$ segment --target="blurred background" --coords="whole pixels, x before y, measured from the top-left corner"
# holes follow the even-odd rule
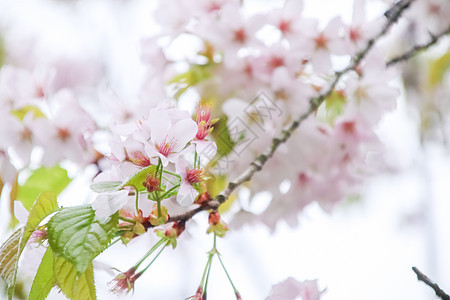
[[[343,202],[330,213],[326,213],[317,205],[309,205],[299,217],[299,226],[293,229],[281,221],[273,232],[262,226],[245,226],[238,230],[231,229],[224,239],[218,239],[218,248],[233,280],[245,300],[264,299],[269,293],[272,285],[290,276],[298,280],[317,279],[321,288],[326,290],[323,300],[435,299],[433,291],[417,280],[410,267],[416,266],[450,293],[450,159],[446,130],[441,130],[442,122],[437,122],[432,126],[424,126],[424,121],[430,112],[419,104],[420,94],[409,89],[408,82],[397,82],[403,91],[396,111],[386,116],[378,128],[379,136],[386,146],[382,153],[389,166],[384,174],[375,174],[368,179],[359,198]],[[8,52],[10,62],[25,66],[36,60],[50,60],[55,56],[65,56],[82,60],[100,62],[106,74],[105,85],[112,85],[120,98],[133,97],[139,88],[144,69],[139,57],[140,39],[158,31],[152,17],[156,1],[96,0],[62,1],[38,0],[0,0],[0,34]],[[212,236],[203,234],[208,215],[199,213],[188,225],[187,233],[181,236],[178,247],[174,250],[165,251],[147,273],[137,281],[134,294],[124,297],[132,299],[182,299],[193,295],[199,283],[212,243]],[[108,283],[116,274],[110,267],[125,271],[138,260],[156,240],[150,233],[133,240],[128,246],[115,245],[99,256],[96,263],[96,283],[98,299],[113,299],[117,296],[110,293]],[[324,23],[338,14],[345,20],[351,20],[352,1],[315,0],[305,2],[304,14],[320,18]],[[89,181],[97,170],[89,169],[74,180],[58,199],[62,205],[75,204],[82,197],[93,200],[93,196],[89,189]],[[215,260],[209,282],[208,299],[234,299],[234,294],[219,264]],[[245,1],[246,9],[252,12],[262,11],[283,5],[282,1]],[[9,204],[1,198],[0,236],[4,239],[9,231]],[[448,39],[419,58],[417,64],[443,55],[448,49]],[[21,263],[26,266],[20,271],[24,278],[32,279],[33,258]],[[378,1],[372,1],[368,10],[372,16],[382,15],[384,6]],[[399,24],[391,39],[396,39],[408,29],[407,24]],[[64,299],[63,295],[54,290],[47,299]],[[404,70],[411,77],[421,69]],[[261,197],[261,206],[265,205],[265,198]],[[386,46],[385,51],[397,51]],[[438,108],[445,115],[445,110]]]

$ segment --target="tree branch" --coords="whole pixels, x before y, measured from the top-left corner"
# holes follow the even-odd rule
[[[281,144],[285,143],[302,122],[312,114],[323,102],[332,93],[342,76],[356,69],[359,64],[367,55],[377,41],[387,33],[392,26],[396,23],[403,13],[415,0],[400,0],[389,9],[385,14],[387,21],[380,32],[368,41],[365,47],[354,56],[348,66],[344,69],[335,73],[334,79],[330,84],[328,88],[317,96],[310,99],[310,104],[309,109],[295,120],[282,131],[279,136],[273,138],[271,146],[262,154],[258,156],[238,178],[228,184],[227,188],[206,204],[182,214],[175,216],[169,218],[168,222],[179,221],[187,221],[200,211],[211,209],[215,209],[227,200],[231,193],[238,187],[244,183],[252,179],[255,173],[261,170],[265,163],[270,159]]]
[[[428,42],[424,44],[415,46],[410,50],[403,54],[393,58],[389,61],[387,62],[386,67],[390,67],[402,61],[406,61],[420,52],[427,50],[429,48],[435,44],[444,36],[450,34],[450,26],[445,30],[437,35],[431,35],[431,40]]]
[[[412,269],[415,273],[417,276],[418,281],[422,281],[423,282],[427,285],[431,287],[435,292],[437,296],[444,300],[450,300],[450,296],[445,293],[439,286],[439,285],[433,282],[424,274],[418,269],[416,267],[412,267]]]

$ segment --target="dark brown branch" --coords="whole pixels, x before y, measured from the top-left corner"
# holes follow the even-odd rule
[[[415,273],[417,276],[417,278],[418,280],[423,282],[434,290],[437,296],[444,300],[450,300],[450,296],[443,291],[439,286],[439,285],[433,282],[424,274],[418,269],[416,267],[412,267],[412,269]]]
[[[342,76],[356,69],[360,63],[367,55],[377,41],[387,33],[392,26],[396,23],[403,13],[415,0],[401,0],[388,10],[385,14],[387,21],[381,31],[375,36],[369,40],[364,48],[355,55],[349,65],[344,69],[335,73],[334,79],[330,84],[328,88],[316,97],[310,99],[310,104],[309,109],[295,120],[283,130],[279,136],[273,138],[271,146],[262,154],[258,156],[238,178],[228,184],[227,188],[218,195],[211,201],[217,202],[219,206],[226,201],[232,192],[238,187],[244,183],[251,180],[255,173],[261,170],[264,165],[273,155],[279,146],[287,141],[294,131],[298,128],[301,123],[313,113],[334,90]],[[169,222],[181,220],[186,221],[201,211],[217,207],[212,207],[208,204],[169,219]]]
[[[437,43],[443,36],[450,34],[450,26],[445,30],[437,35],[431,35],[431,40],[428,42],[424,44],[415,46],[410,50],[403,54],[393,58],[389,61],[387,62],[386,66],[389,67],[394,65],[400,62],[405,61],[416,55],[421,52],[426,50]]]

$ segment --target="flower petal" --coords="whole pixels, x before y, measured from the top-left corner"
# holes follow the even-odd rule
[[[183,206],[187,206],[191,205],[194,201],[198,194],[198,193],[191,185],[187,184],[181,184],[179,191],[177,195],[177,201],[179,205]]]
[[[128,195],[128,191],[124,190],[111,193],[103,193],[97,196],[97,197],[92,204],[92,208],[93,208],[97,217],[101,218],[105,218],[110,216],[122,208],[126,203]]]

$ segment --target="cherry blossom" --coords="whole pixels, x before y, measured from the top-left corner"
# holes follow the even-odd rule
[[[28,165],[30,160],[30,156],[34,146],[34,128],[35,120],[32,112],[27,113],[21,122],[17,117],[2,112],[0,118],[0,136],[3,136],[0,140],[0,149],[8,149],[16,154],[20,160],[20,166]]]
[[[303,53],[310,61],[316,71],[320,73],[326,73],[330,71],[332,67],[331,60],[331,55],[341,55],[349,53],[346,48],[347,46],[342,36],[343,23],[339,17],[330,20],[323,30],[319,30],[317,22],[312,22],[309,28],[305,29],[304,36],[300,37],[297,41],[293,42],[293,48]]]
[[[55,95],[57,103],[55,110],[55,115],[53,119],[41,118],[35,121],[34,129],[38,140],[38,144],[44,147],[45,151],[43,159],[43,164],[47,166],[52,166],[64,158],[69,159],[81,164],[93,159],[93,151],[88,139],[95,128],[95,124],[88,114],[80,107],[74,95],[69,90],[62,90]]]
[[[224,236],[230,228],[221,218],[218,208],[224,201],[231,206],[224,217],[234,230],[244,224],[264,225],[273,232],[281,221],[296,227],[306,208],[313,203],[330,213],[342,200],[359,193],[363,182],[374,169],[366,160],[381,143],[375,131],[385,115],[395,109],[400,92],[398,70],[387,69],[385,54],[377,45],[353,58],[386,25],[386,15],[369,21],[366,12],[366,0],[354,0],[352,21],[348,25],[338,16],[321,26],[319,18],[306,18],[303,14],[303,0],[288,0],[276,8],[253,14],[247,10],[247,3],[237,0],[167,0],[158,2],[152,16],[159,28],[154,35],[141,38],[138,48],[143,71],[132,75],[138,84],[129,90],[112,86],[107,59],[95,62],[88,58],[51,57],[41,61],[37,50],[21,63],[11,60],[0,68],[0,185],[7,184],[14,198],[13,181],[36,168],[70,162],[76,170],[95,169],[92,189],[103,187],[106,191],[98,194],[91,204],[96,216],[103,221],[118,212],[117,237],[125,244],[146,233],[161,238],[154,248],[135,266],[117,276],[112,282],[114,292],[124,294],[133,290],[135,280],[141,276],[136,269],[157,247],[176,246],[178,237],[194,214],[203,210],[210,210],[206,232],[214,235],[214,245],[199,288],[192,299],[206,298],[206,285],[213,255],[218,254],[215,238]],[[445,0],[417,0],[402,21],[415,28],[418,40],[428,40],[448,27],[450,4]],[[288,299],[319,300],[323,293],[315,280],[298,281],[290,277],[274,286],[267,299]],[[447,107],[441,101],[448,98],[448,74],[430,96],[439,110]],[[267,196],[268,206],[257,211],[251,208],[253,201],[261,194]],[[23,223],[28,213],[19,202],[15,204],[15,214]],[[337,68],[335,61],[357,62],[346,69]],[[35,235],[42,240],[47,232],[38,227]],[[230,279],[237,299],[242,297]],[[236,201],[228,201],[231,192]],[[224,187],[231,187],[215,197]]]
[[[193,139],[197,133],[197,124],[190,118],[186,118],[179,120],[170,117],[168,113],[163,111],[153,110],[149,113],[148,123],[151,129],[150,138],[145,146],[146,154],[156,163],[155,157],[161,159],[164,167],[170,162],[175,162],[178,157],[182,154],[186,147],[187,143]]]
[[[317,280],[298,281],[291,276],[283,281],[273,286],[270,295],[265,300],[274,300],[278,299],[293,300],[297,299],[297,297],[301,297],[302,300],[319,300],[323,292],[319,291],[317,284]]]
[[[367,0],[355,0],[353,8],[352,21],[346,28],[346,33],[348,40],[348,46],[352,49],[352,53],[354,53],[362,48],[368,40],[374,36],[377,32],[384,21],[382,18],[379,18],[370,22],[367,22],[367,18],[366,7]]]
[[[180,188],[177,197],[177,201],[180,205],[185,206],[191,205],[194,201],[199,193],[193,186],[193,184],[201,182],[204,172],[202,169],[188,168],[188,165],[186,161],[182,159],[178,159],[176,163],[176,170],[179,175],[180,173],[181,179]]]

